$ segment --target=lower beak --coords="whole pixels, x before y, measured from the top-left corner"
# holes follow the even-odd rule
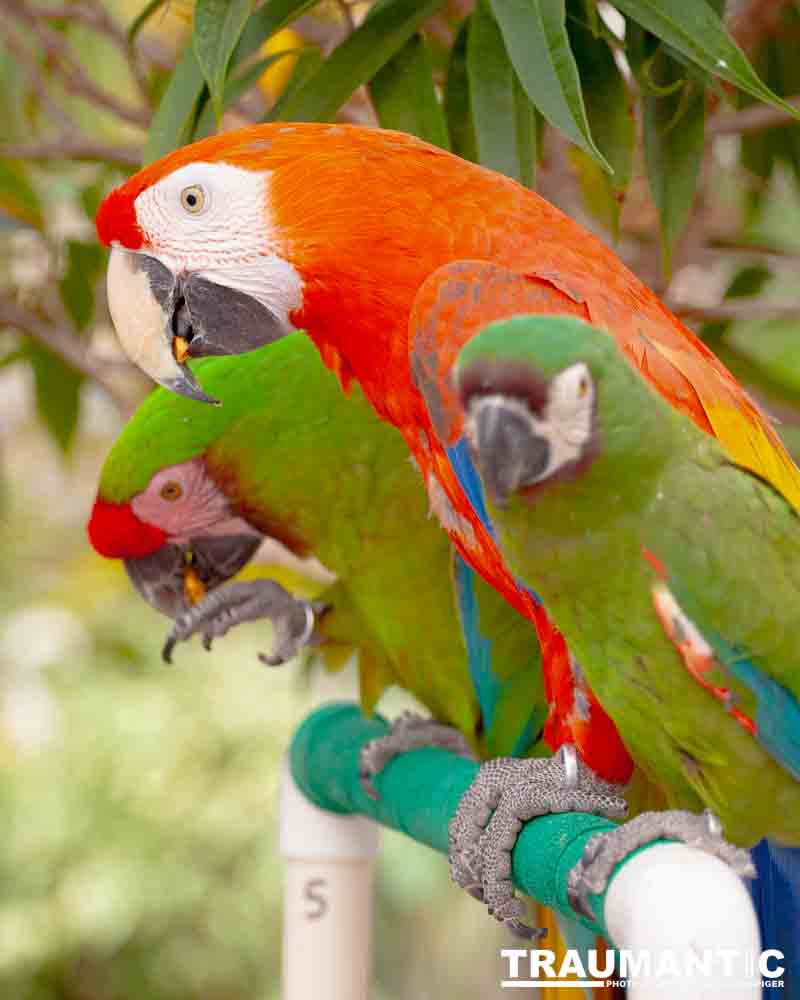
[[[292,328],[272,314],[257,298],[229,286],[214,282],[194,272],[175,274],[155,257],[114,247],[110,256],[107,275],[107,288],[110,313],[122,346],[131,361],[156,382],[174,392],[202,402],[218,403],[204,392],[185,362],[190,358],[237,355],[251,351],[290,333]]]
[[[184,544],[167,544],[148,556],[125,560],[126,570],[135,588],[148,604],[173,620],[202,598],[206,592],[212,590],[236,575],[251,559],[261,543],[261,536],[253,534],[201,537]]]
[[[534,483],[543,476],[549,462],[550,448],[546,438],[536,434],[530,420],[519,410],[519,406],[506,404],[502,399],[490,398],[478,402],[474,419],[474,442],[481,474],[485,486],[497,507],[505,507],[509,496],[522,486]]]

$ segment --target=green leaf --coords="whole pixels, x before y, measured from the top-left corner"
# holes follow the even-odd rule
[[[195,125],[207,95],[205,80],[192,45],[188,44],[184,50],[152,121],[143,156],[143,163],[147,164],[192,140]]]
[[[763,101],[790,111],[794,116],[800,118],[800,113],[772,92],[758,76],[742,51],[727,31],[715,10],[704,0],[614,0],[614,5],[625,15],[677,50],[701,68],[735,85],[744,91]]]
[[[234,57],[234,62],[238,63],[256,52],[264,41],[314,6],[319,0],[267,0],[251,16],[243,32]]]
[[[5,354],[0,360],[0,369],[3,369],[22,360],[26,360],[27,356],[25,350],[22,348],[17,348]]]
[[[705,93],[695,80],[687,79],[681,88],[662,97],[646,96],[643,101],[645,158],[650,189],[659,214],[664,272],[670,274],[672,252],[676,241],[687,223],[693,202],[704,149]],[[682,68],[662,48],[653,60],[651,71],[658,85],[669,85],[682,76]]]
[[[284,106],[305,84],[316,73],[322,62],[322,55],[320,51],[312,46],[302,51],[294,68],[291,76],[285,87],[283,92],[265,117],[264,121],[274,121],[280,118]]]
[[[105,267],[107,256],[105,249],[95,242],[87,243],[71,240],[67,242],[67,263],[64,275],[58,282],[60,297],[78,332],[82,332],[93,322],[95,311],[95,291],[97,283]]]
[[[221,118],[224,108],[225,81],[231,58],[253,9],[253,0],[196,0],[194,16],[193,43],[196,57],[208,86],[217,119]]]
[[[452,151],[463,158],[478,162],[477,146],[472,115],[466,59],[469,30],[469,18],[462,25],[451,50],[444,95],[444,109],[449,131]]]
[[[274,53],[247,65],[238,75],[228,79],[225,89],[224,100],[224,110],[236,102],[241,96],[257,83],[262,74],[271,66],[280,60],[290,55],[299,57],[311,51],[319,53],[317,49],[311,46],[287,49]],[[200,138],[212,134],[216,129],[216,119],[213,109],[207,104],[198,120],[194,133],[195,138]]]
[[[36,405],[37,411],[59,448],[66,454],[73,440],[79,415],[80,391],[83,376],[67,365],[58,357],[36,342],[28,339],[23,349],[33,369]]]
[[[499,171],[523,183],[532,184],[535,155],[534,122],[531,104],[518,81],[505,47],[502,34],[486,0],[480,0],[470,20],[467,50],[467,68],[470,96],[479,160],[483,165]]]
[[[492,9],[500,27],[510,59],[530,100],[543,116],[580,148],[597,159],[604,168],[611,172],[611,168],[593,140],[585,109],[577,67],[570,47],[565,25],[565,0],[490,0]]]
[[[169,1],[167,0],[150,0],[142,9],[129,26],[127,33],[127,41],[132,44],[136,37],[149,19],[163,6]]]
[[[738,271],[730,282],[723,297],[725,300],[752,297],[760,294],[772,276],[771,271],[762,264],[754,264],[745,266]],[[700,338],[710,345],[721,338],[731,325],[731,320],[720,320],[706,323],[699,332]]]
[[[14,219],[40,230],[44,228],[44,218],[41,203],[35,191],[28,181],[23,164],[12,160],[0,159],[0,211]]]
[[[283,120],[306,121],[330,120],[358,87],[366,83],[402,48],[418,29],[442,4],[444,0],[394,0],[369,18],[339,46],[281,109],[280,116]]]
[[[630,181],[636,135],[636,129],[631,95],[607,42],[576,21],[569,20],[569,37],[579,70],[588,121],[598,147],[613,169],[613,176],[599,169],[597,163],[581,150],[575,149],[572,159],[576,166],[584,197],[593,213],[609,227],[614,237],[618,239],[620,207]]]
[[[374,77],[370,85],[370,95],[382,127],[408,132],[446,149],[450,148],[449,137],[443,109],[435,89],[431,56],[425,39],[417,33]]]

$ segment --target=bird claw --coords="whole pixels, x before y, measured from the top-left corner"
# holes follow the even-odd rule
[[[366,795],[377,800],[379,796],[372,779],[396,756],[411,750],[428,747],[437,747],[448,750],[458,755],[474,759],[474,754],[462,733],[455,729],[413,712],[406,711],[394,720],[387,735],[370,741],[362,748],[359,759],[361,783]]]
[[[681,842],[715,856],[730,865],[737,874],[743,877],[754,877],[755,870],[748,851],[734,846],[722,837],[722,826],[715,814],[708,810],[700,814],[677,810],[642,813],[619,827],[596,834],[588,841],[580,860],[570,872],[568,880],[568,898],[573,909],[580,915],[596,919],[589,898],[604,891],[615,868],[635,851],[647,844],[663,839]]]
[[[522,902],[515,897],[511,877],[511,853],[524,823],[539,815],[576,811],[595,813],[614,820],[624,817],[627,807],[616,786],[603,781],[581,762],[572,747],[563,747],[553,758],[498,758],[484,763],[460,802],[449,828],[451,878],[486,905],[490,913],[516,935],[530,940],[544,937],[544,932],[523,922],[524,908]]]
[[[264,579],[224,584],[207,594],[205,598],[178,617],[163,647],[162,656],[165,662],[170,663],[175,646],[202,632],[204,649],[210,650],[214,638],[221,637],[237,624],[266,618],[272,622],[275,632],[274,650],[269,654],[259,654],[259,660],[271,666],[277,666],[292,658],[306,645],[312,641],[316,615],[327,609],[322,605],[296,598],[275,581]]]

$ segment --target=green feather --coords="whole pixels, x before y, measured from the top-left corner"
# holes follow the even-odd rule
[[[100,492],[109,501],[122,503],[145,488],[155,471],[202,454],[211,475],[231,498],[239,513],[261,530],[313,554],[339,578],[331,590],[318,596],[333,603],[333,613],[321,624],[335,665],[351,646],[360,651],[362,700],[369,710],[386,686],[394,683],[414,694],[439,720],[459,727],[477,747],[513,746],[528,717],[544,715],[540,659],[533,627],[485,585],[486,631],[497,647],[496,668],[517,698],[501,712],[492,734],[481,734],[478,705],[472,687],[450,574],[450,539],[429,514],[426,494],[399,432],[376,417],[356,386],[347,398],[306,337],[298,333],[241,358],[211,358],[196,365],[206,390],[224,404],[214,409],[157,389],[141,406],[112,449],[102,473]]]
[[[622,356],[608,333],[568,318],[521,317],[485,328],[460,354],[458,371],[483,377],[482,390],[491,394],[492,362],[511,362],[546,380],[579,361],[588,365],[596,397],[593,459],[573,474],[558,476],[512,494],[504,508],[489,509],[511,570],[537,591],[576,655],[597,697],[615,722],[632,756],[675,806],[695,809],[707,804],[719,814],[728,836],[746,845],[770,835],[785,843],[800,844],[800,783],[791,774],[787,762],[800,734],[786,733],[783,740],[756,739],[690,673],[654,611],[653,587],[662,579],[643,551],[652,553],[664,569],[666,586],[716,655],[718,671],[745,711],[753,709],[753,694],[736,675],[736,656],[746,657],[759,676],[779,683],[790,726],[792,706],[800,697],[800,630],[796,626],[800,597],[800,520],[787,502],[762,480],[731,464],[719,444],[657,395]]]

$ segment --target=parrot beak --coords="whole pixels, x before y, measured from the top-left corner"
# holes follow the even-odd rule
[[[536,433],[534,421],[522,402],[495,396],[476,398],[470,407],[468,422],[470,435],[485,486],[497,507],[503,508],[507,505],[508,497],[522,486],[536,482],[546,471],[550,457],[550,445],[546,438]]]
[[[135,588],[149,605],[173,620],[203,598],[205,594],[236,575],[251,559],[261,544],[261,536],[254,534],[200,537],[183,544],[169,543],[147,556],[125,560],[125,568]]]
[[[214,404],[219,402],[204,393],[186,364],[189,358],[239,355],[270,343],[292,332],[292,327],[274,315],[255,297],[232,287],[212,281],[196,272],[186,272],[176,275],[155,257],[112,247],[107,274],[108,303],[112,319],[123,348],[131,361],[155,381],[169,390],[196,400]]]
[[[175,349],[181,343],[173,331],[173,303],[177,283],[169,270],[153,258],[113,247],[110,256],[107,275],[107,291],[110,314],[124,351],[132,362],[157,383],[178,394],[206,403],[218,403],[215,399],[205,394]]]

